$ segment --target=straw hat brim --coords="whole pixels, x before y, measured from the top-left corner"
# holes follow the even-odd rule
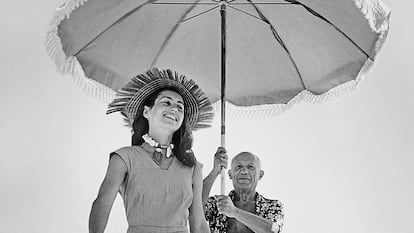
[[[107,114],[120,111],[127,119],[125,119],[132,128],[133,121],[137,118],[138,114],[142,114],[145,101],[154,93],[163,89],[172,89],[182,96],[184,103],[185,115],[190,125],[193,130],[209,127],[213,118],[213,109],[209,100],[205,94],[194,81],[169,69],[165,70],[161,70],[154,68],[142,74],[138,75],[130,80],[124,87],[119,90],[114,100],[109,104]]]

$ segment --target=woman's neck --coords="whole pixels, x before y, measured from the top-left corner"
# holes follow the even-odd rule
[[[158,132],[150,129],[148,133],[148,134],[152,139],[156,140],[159,144],[164,145],[168,145],[172,142],[172,138],[173,134],[172,133]]]

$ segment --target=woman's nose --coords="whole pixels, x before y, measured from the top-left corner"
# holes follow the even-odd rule
[[[174,113],[178,112],[178,108],[175,104],[175,106],[172,106],[169,110],[171,111],[169,112],[174,112]]]

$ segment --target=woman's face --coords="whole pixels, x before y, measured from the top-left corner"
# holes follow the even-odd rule
[[[144,117],[147,118],[150,128],[158,127],[166,129],[170,131],[174,132],[179,129],[183,121],[185,112],[183,98],[179,94],[174,91],[169,90],[165,90],[160,92],[157,98],[156,98],[152,107],[144,106]]]

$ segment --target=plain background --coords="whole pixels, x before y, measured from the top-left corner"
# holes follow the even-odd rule
[[[265,174],[257,189],[267,197],[281,200],[285,205],[285,233],[306,232],[331,233],[412,233],[414,228],[414,104],[413,51],[412,11],[414,4],[411,0],[385,2],[392,10],[390,34],[381,53],[375,69],[368,75],[355,92],[325,104],[301,104],[274,118],[262,119],[227,120],[227,146],[230,156],[241,151],[251,151],[262,158]],[[62,4],[63,0],[44,0],[40,1],[9,1],[3,4],[0,17],[0,186],[0,233],[62,233],[87,232],[87,224],[90,208],[105,173],[110,152],[130,143],[129,131],[123,124],[120,115],[105,115],[106,105],[80,90],[68,76],[57,73],[53,61],[46,54],[44,44],[46,30],[56,7]],[[218,116],[212,129],[195,132],[195,150],[199,159],[204,165],[204,175],[211,169],[213,154],[219,144]],[[114,205],[106,232],[126,232],[127,225],[121,198],[118,197]],[[216,184],[212,194],[219,192]],[[227,180],[227,190],[232,184]]]

